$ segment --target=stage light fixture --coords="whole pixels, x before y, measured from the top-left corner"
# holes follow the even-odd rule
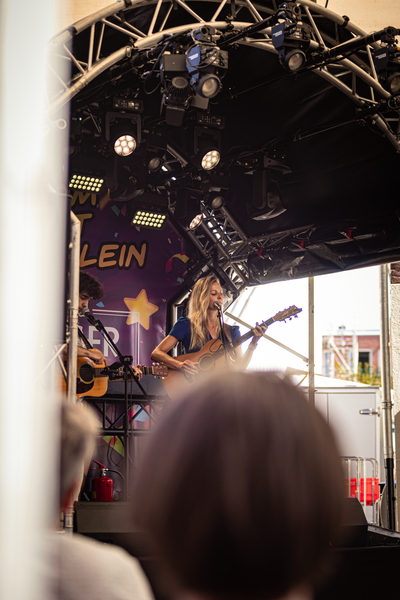
[[[167,220],[167,212],[168,202],[167,198],[158,194],[148,192],[144,192],[143,194],[134,199],[129,210],[130,222],[132,226],[148,228],[158,230],[162,229]]]
[[[194,230],[198,227],[199,227],[202,222],[204,218],[204,216],[201,212],[194,217],[190,223],[189,228],[190,230]]]
[[[217,166],[220,161],[220,154],[218,150],[216,149],[211,149],[204,153],[204,154],[201,159],[201,167],[205,170],[211,170]]]
[[[70,190],[82,190],[94,193],[99,193],[104,182],[104,179],[90,176],[77,174],[73,174],[70,180],[69,185]]]
[[[141,143],[141,120],[140,115],[132,113],[120,112],[107,112],[105,120],[105,138],[109,143],[112,150],[120,157],[126,157],[131,155]]]
[[[295,49],[286,53],[285,54],[283,60],[283,66],[288,70],[294,72],[300,70],[305,65],[306,61],[306,57],[305,53],[298,49]]]
[[[175,193],[176,203],[175,201],[174,219],[186,229],[194,229],[201,223],[202,219],[201,211],[202,212],[201,202],[199,196],[190,190],[185,188],[180,188]]]
[[[387,84],[389,89],[392,94],[396,95],[400,93],[400,73],[393,73],[387,77]]]
[[[221,81],[216,75],[209,73],[203,74],[193,83],[193,87],[197,94],[198,94],[204,98],[212,98],[217,95],[221,88]]]
[[[225,203],[225,201],[224,197],[220,194],[216,195],[211,199],[210,205],[213,210],[217,210],[221,208]]]
[[[285,30],[285,23],[281,23],[271,28],[272,42],[279,55],[279,61],[285,69],[292,72],[296,72],[300,70],[305,66],[307,59],[305,51],[309,48],[310,42],[310,38],[304,27],[301,27],[299,23],[292,25]]]
[[[222,86],[221,79],[225,74],[228,67],[228,52],[219,48],[213,41],[213,37],[216,33],[215,28],[208,26],[203,26],[199,30],[192,32],[192,37],[196,43],[186,52],[186,63],[187,69],[190,75],[190,83],[198,96],[207,100],[206,104],[202,101],[195,97],[192,102],[192,106],[197,105],[201,108],[207,108],[208,104],[208,99],[212,98],[218,94]]]
[[[397,47],[389,46],[384,46],[374,51],[374,64],[380,84],[389,92],[394,95],[400,94],[400,63],[398,59],[399,52],[397,51]]]
[[[148,154],[146,158],[147,162],[147,168],[150,174],[151,173],[155,173],[163,169],[164,163],[163,159],[159,156],[156,154]]]
[[[165,225],[166,219],[166,215],[164,214],[154,212],[137,210],[134,214],[130,223],[134,226],[145,227],[153,229],[161,229]]]
[[[135,137],[131,135],[127,134],[119,135],[114,142],[113,146],[115,153],[121,156],[127,156],[131,154],[135,150],[137,145]]]
[[[219,163],[221,158],[220,147],[220,132],[209,128],[203,128],[195,126],[194,130],[194,150],[195,154],[194,161],[202,170],[210,171],[216,167]]]
[[[175,54],[170,54],[166,52],[162,57],[160,74],[162,83],[163,103],[166,108],[166,124],[174,126],[179,126],[182,124],[186,109],[189,107],[190,99],[193,94],[193,90],[189,84],[189,76],[186,67],[186,58],[184,52],[179,52]]]

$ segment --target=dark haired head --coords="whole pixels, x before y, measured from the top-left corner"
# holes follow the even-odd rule
[[[135,499],[136,521],[149,531],[177,584],[181,589],[202,594],[212,598],[267,599],[280,598],[295,588],[313,586],[327,559],[329,546],[339,528],[343,493],[343,475],[340,461],[330,429],[319,414],[310,406],[300,390],[274,374],[229,373],[227,377],[211,378],[169,412],[154,432],[138,478]]]
[[[104,292],[103,287],[99,280],[92,275],[84,271],[80,271],[79,288],[79,293],[85,293],[92,299],[96,300],[100,300],[104,296]]]

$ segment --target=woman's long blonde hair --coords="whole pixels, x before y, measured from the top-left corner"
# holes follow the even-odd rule
[[[207,309],[209,304],[209,300],[211,288],[214,283],[220,283],[216,276],[208,276],[197,281],[194,287],[189,301],[188,310],[188,316],[190,320],[191,328],[191,342],[189,350],[205,344],[209,339],[209,333],[206,326],[207,316]],[[218,320],[216,327],[216,333],[218,337],[220,333],[220,326]]]

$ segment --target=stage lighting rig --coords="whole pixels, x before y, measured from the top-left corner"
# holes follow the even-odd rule
[[[221,80],[228,67],[228,52],[220,49],[213,40],[216,35],[216,30],[209,26],[205,26],[189,34],[185,34],[168,41],[168,45],[160,57],[160,74],[162,85],[163,103],[166,107],[166,121],[168,125],[178,126],[182,124],[185,112],[190,106],[204,110],[208,108],[209,99],[217,95],[222,87]]]
[[[163,103],[166,107],[166,121],[167,125],[177,126],[181,125],[185,114],[185,110],[189,107],[193,91],[189,82],[189,75],[186,66],[186,57],[183,51],[175,53],[164,52],[161,61],[161,69],[160,73],[162,82]]]
[[[190,229],[193,230],[199,226],[203,219],[201,202],[198,194],[193,193],[188,189],[183,188],[176,191],[176,201],[174,215],[175,220],[186,229]]]
[[[310,36],[308,31],[302,23],[285,22],[278,24],[271,29],[272,40],[273,44],[279,55],[279,60],[282,66],[289,71],[296,72],[300,70],[306,65],[307,59],[306,54],[310,46]]]
[[[149,192],[145,192],[134,199],[129,209],[129,214],[130,224],[137,227],[143,227],[153,229],[162,229],[166,222],[168,213],[168,202],[167,198],[159,194]]]
[[[105,116],[105,140],[109,143],[112,150],[119,156],[124,157],[131,155],[141,143],[141,119],[139,114],[123,112],[108,111]]]
[[[396,45],[392,44],[374,50],[374,64],[378,77],[380,83],[388,92],[394,95],[398,95],[400,92],[400,53]]]
[[[186,63],[187,69],[190,75],[190,82],[195,92],[202,100],[198,98],[191,105],[201,108],[207,108],[209,99],[217,95],[222,88],[221,79],[225,74],[228,67],[228,52],[219,48],[213,41],[216,31],[213,27],[205,26],[196,31],[191,35],[195,43],[186,51]]]
[[[197,166],[206,171],[213,170],[219,164],[221,157],[221,153],[220,149],[221,145],[220,132],[209,128],[203,128],[195,126],[194,131],[194,162]]]

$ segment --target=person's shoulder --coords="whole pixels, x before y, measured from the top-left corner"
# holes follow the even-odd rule
[[[172,328],[171,332],[172,331],[180,331],[187,328],[190,324],[190,319],[186,317],[183,316],[178,319]]]
[[[83,588],[92,578],[97,580],[98,585],[102,587],[104,592],[111,592],[116,580],[120,581],[114,597],[122,600],[129,599],[152,600],[153,596],[149,584],[137,559],[130,555],[123,549],[114,545],[102,544],[94,540],[78,534],[67,535],[62,533],[59,537],[58,549],[60,570],[62,576],[61,587],[72,593],[82,584]]]
[[[177,323],[190,323],[190,319],[188,317],[184,316],[180,317],[177,321]]]

